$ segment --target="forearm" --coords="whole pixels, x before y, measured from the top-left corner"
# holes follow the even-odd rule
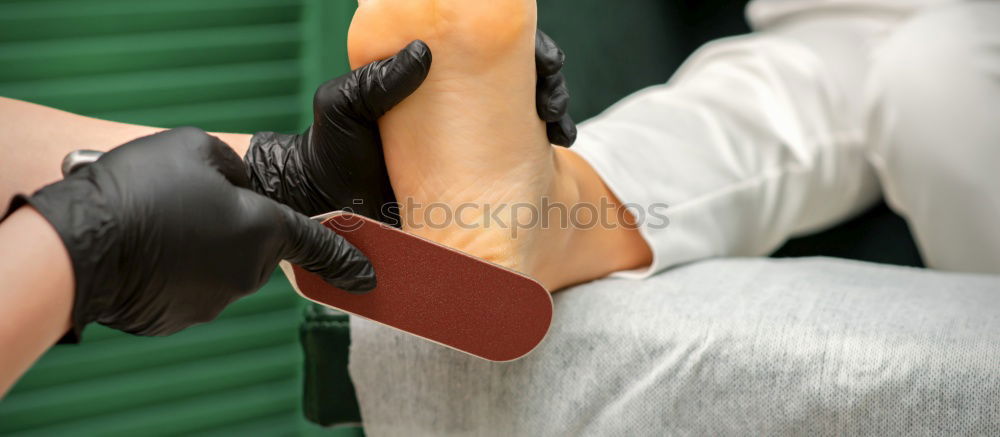
[[[18,210],[0,225],[0,349],[4,358],[0,361],[0,398],[5,394],[18,378],[52,345],[69,330],[74,291],[74,281],[70,258],[56,232],[42,216],[32,208],[26,206]]]
[[[31,103],[0,97],[0,198],[4,206],[17,193],[30,193],[46,185],[61,179],[60,166],[63,158],[71,151],[82,149],[106,151],[139,137],[150,135],[165,129],[95,119]],[[244,155],[249,145],[250,135],[242,134],[214,134],[232,147],[240,157]]]

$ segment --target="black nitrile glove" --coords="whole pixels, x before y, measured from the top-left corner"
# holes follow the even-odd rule
[[[377,123],[378,119],[419,87],[429,73],[432,57],[426,43],[415,41],[391,58],[369,64],[350,73],[327,82],[318,89],[313,99],[314,123],[303,135],[289,135],[266,132],[254,134],[245,158],[251,185],[255,191],[311,216],[347,208],[356,213],[387,222],[392,219],[381,213],[382,205],[395,200],[385,166]]]
[[[314,96],[314,125],[302,135],[287,135],[268,132],[255,133],[245,158],[254,190],[307,215],[314,215],[344,209],[388,223],[397,222],[391,211],[383,210],[383,205],[396,201],[385,168],[377,119],[416,90],[427,76],[432,60],[429,48],[422,41],[415,41],[393,57],[367,65],[322,85]],[[538,75],[538,110],[540,118],[546,121],[549,139],[553,144],[569,146],[576,140],[576,128],[568,114],[569,97],[561,71],[564,61],[563,53],[548,36],[539,31],[536,40],[536,60]]]
[[[75,171],[63,181],[45,187],[28,199],[18,199],[33,206],[53,225],[69,252],[75,275],[75,300],[72,314],[74,335],[78,338],[84,325],[95,321],[116,329],[139,335],[167,335],[215,318],[228,304],[257,290],[266,282],[282,258],[322,275],[330,283],[345,290],[366,291],[375,287],[375,274],[366,256],[339,236],[304,216],[249,190],[243,161],[223,142],[196,128],[180,128],[135,140],[107,153],[96,162]]]
[[[565,62],[565,55],[552,39],[539,29],[536,38],[536,64],[538,80],[537,103],[537,108],[540,118],[547,123],[547,132],[549,140],[552,144],[566,147],[570,147],[577,139],[577,129],[575,124],[568,113],[570,98],[565,78],[561,71]]]

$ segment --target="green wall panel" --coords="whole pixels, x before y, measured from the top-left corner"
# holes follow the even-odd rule
[[[0,94],[103,119],[165,127],[195,125],[211,131],[246,132],[269,130],[292,132],[306,128],[310,120],[309,104],[316,85],[346,70],[346,28],[355,5],[352,0],[183,0],[144,2],[117,0],[67,1],[0,0]],[[278,273],[262,291],[233,305],[216,321],[167,338],[137,338],[99,326],[88,327],[83,345],[55,347],[35,365],[0,404],[0,435],[167,435],[186,434],[223,435],[269,435],[316,434],[301,418],[301,360],[297,329],[304,303]],[[346,429],[333,434],[358,435],[358,430]]]

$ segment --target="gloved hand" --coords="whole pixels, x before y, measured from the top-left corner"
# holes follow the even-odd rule
[[[430,49],[422,41],[415,41],[393,57],[370,64],[322,85],[314,95],[314,122],[311,128],[301,135],[286,135],[269,132],[255,133],[245,159],[253,189],[306,215],[314,215],[347,208],[356,213],[389,223],[397,222],[392,212],[382,206],[395,201],[385,166],[377,123],[379,118],[417,89],[427,76],[432,60]],[[550,142],[569,147],[576,139],[576,128],[568,114],[569,96],[561,70],[564,62],[564,54],[547,35],[539,31],[536,40],[536,62],[538,74],[538,115],[546,122]]]
[[[366,257],[340,236],[284,206],[244,188],[249,187],[243,162],[226,144],[196,128],[180,128],[135,140],[109,152],[96,162],[73,172],[65,180],[45,187],[26,200],[54,226],[70,255],[75,275],[75,300],[72,314],[73,332],[77,338],[85,325],[93,321],[130,333],[142,335],[169,335],[194,324],[213,320],[228,304],[257,290],[266,282],[280,260],[286,259],[322,276],[330,283],[345,290],[366,291],[375,288],[375,273]]]
[[[538,79],[537,108],[540,118],[547,123],[547,132],[549,140],[552,144],[569,147],[576,141],[577,135],[576,125],[568,113],[570,98],[565,78],[562,73],[562,69],[565,63],[565,54],[550,37],[538,29],[536,37],[536,66]]]

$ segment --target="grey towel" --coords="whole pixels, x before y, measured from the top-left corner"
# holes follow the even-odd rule
[[[546,341],[528,357],[512,363],[489,363],[359,319],[353,319],[350,370],[355,382],[368,435],[749,435],[1000,435],[1000,277],[954,274],[829,259],[774,260],[731,259],[700,262],[641,281],[605,279],[556,294],[555,320]]]

